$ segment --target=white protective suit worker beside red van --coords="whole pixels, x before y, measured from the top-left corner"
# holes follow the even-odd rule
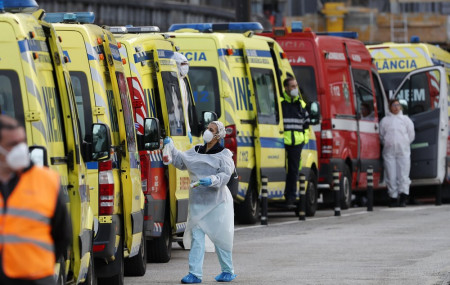
[[[411,154],[411,150],[410,146],[414,139],[415,135],[413,123],[409,117],[403,114],[401,105],[398,100],[390,100],[389,107],[390,112],[380,121],[380,140],[383,145],[383,157],[386,181],[390,201],[389,206],[393,207],[398,206],[405,206],[409,193],[409,188],[411,181],[409,177],[411,162],[410,158]]]

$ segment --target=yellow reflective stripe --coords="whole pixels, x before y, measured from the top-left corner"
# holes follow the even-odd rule
[[[0,236],[0,242],[4,247],[8,244],[28,243],[33,244],[45,250],[52,251],[53,253],[54,249],[54,248],[53,244],[43,242],[32,239],[20,237],[13,235],[2,235],[4,236]]]
[[[37,221],[49,225],[50,223],[50,218],[49,218],[31,210],[12,208],[8,208],[6,213],[5,214],[12,216],[18,217],[22,217]]]

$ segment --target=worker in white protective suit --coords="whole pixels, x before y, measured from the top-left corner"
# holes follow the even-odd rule
[[[186,249],[190,248],[189,259],[189,273],[180,281],[184,284],[197,283],[202,283],[202,270],[205,248],[205,233],[207,236],[206,241],[212,241],[218,257],[222,272],[215,279],[220,282],[231,282],[235,277],[232,261],[232,253],[234,230],[234,219],[233,200],[227,185],[231,175],[235,168],[231,151],[225,148],[218,142],[225,137],[225,127],[220,121],[213,121],[208,126],[203,135],[205,145],[198,145],[185,152],[178,151],[169,137],[164,139],[165,148],[171,149],[172,163],[177,169],[188,170],[191,182],[187,224],[183,238],[183,242]]]
[[[383,146],[383,157],[386,181],[390,200],[389,207],[401,206],[405,207],[409,193],[409,187],[411,182],[409,177],[411,161],[410,158],[410,145],[413,141],[415,136],[414,127],[413,123],[409,117],[403,114],[401,105],[398,100],[391,100],[389,104],[390,113],[380,121],[380,139]]]
[[[189,63],[186,57],[182,54],[178,52],[174,52],[174,58],[176,62],[178,69],[180,77],[180,89],[182,97],[183,105],[185,113],[186,130],[191,144],[192,142],[192,136],[190,127],[188,114],[189,106],[189,97],[188,99],[189,94],[185,80],[189,70]]]

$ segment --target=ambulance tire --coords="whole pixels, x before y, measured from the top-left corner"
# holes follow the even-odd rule
[[[238,203],[240,204],[235,205],[236,212],[236,216],[240,224],[255,224],[259,220],[260,208],[258,195],[257,190],[257,185],[255,175],[252,175],[246,195],[244,202]]]
[[[305,212],[307,217],[313,217],[315,214],[318,206],[317,202],[318,198],[317,179],[316,173],[312,170],[311,169],[308,179],[308,187],[306,193],[306,212]]]
[[[351,206],[351,199],[352,195],[351,182],[352,182],[350,169],[348,165],[345,165],[344,170],[341,176],[340,183],[340,192],[341,194],[340,199],[341,209],[349,209]]]
[[[145,275],[147,262],[147,254],[146,245],[145,232],[142,232],[141,238],[141,242],[138,254],[130,258],[126,259],[125,260],[125,275],[128,276],[141,276]]]
[[[98,278],[98,284],[101,285],[124,285],[124,266],[123,245],[123,235],[122,235],[120,240],[118,250],[117,248],[116,256],[115,260],[111,262],[108,264],[109,268],[112,272],[118,272],[117,274],[110,277],[102,278]]]
[[[163,226],[162,232],[160,237],[155,239],[149,240],[147,242],[147,261],[154,263],[165,263],[169,262],[171,258],[172,242],[172,237],[170,221],[170,217],[168,213],[170,208],[166,205],[166,215]]]

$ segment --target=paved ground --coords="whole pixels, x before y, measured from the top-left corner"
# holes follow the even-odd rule
[[[391,208],[376,206],[373,212],[368,212],[363,208],[354,208],[342,212],[342,217],[334,217],[332,210],[322,210],[317,212],[316,217],[301,222],[290,212],[271,212],[269,218],[269,226],[247,226],[237,225],[235,229],[234,260],[237,279],[232,283],[243,284],[404,284],[430,285],[450,284],[450,205],[436,206],[429,204],[402,208]],[[164,264],[148,264],[146,276],[138,278],[125,278],[126,284],[179,284],[181,278],[188,272],[187,257],[189,253],[174,243],[171,262]],[[210,284],[215,283],[214,276],[220,272],[219,266],[215,253],[207,253],[205,257],[203,283]]]

